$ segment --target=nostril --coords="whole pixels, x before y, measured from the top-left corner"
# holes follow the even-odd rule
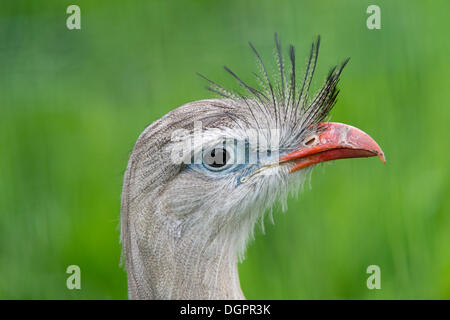
[[[314,135],[309,137],[305,140],[304,145],[307,146],[312,146],[316,144],[317,144],[318,140],[318,136],[316,135]]]

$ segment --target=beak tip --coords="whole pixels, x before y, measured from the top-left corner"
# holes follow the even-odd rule
[[[383,163],[384,164],[386,164],[386,160],[385,156],[383,152],[377,152],[376,151],[377,155]]]

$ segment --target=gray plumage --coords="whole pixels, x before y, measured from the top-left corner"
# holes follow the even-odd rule
[[[204,136],[203,147],[213,147],[226,139],[249,140],[251,132],[264,132],[263,136],[270,140],[266,129],[279,129],[279,155],[301,148],[310,137],[317,134],[319,129],[316,124],[325,118],[336,101],[337,92],[336,87],[342,69],[347,61],[341,67],[332,69],[323,86],[312,100],[308,94],[317,59],[319,40],[312,48],[304,78],[300,87],[296,85],[295,55],[292,45],[289,51],[290,67],[285,66],[279,42],[276,38],[277,60],[280,73],[277,80],[271,79],[258,52],[251,44],[261,68],[261,73],[256,75],[260,84],[258,88],[249,86],[230,70],[226,68],[244,89],[245,93],[232,92],[209,80],[209,89],[220,94],[223,98],[191,102],[173,110],[147,127],[137,140],[130,157],[124,179],[121,210],[121,239],[125,266],[127,270],[129,297],[133,299],[244,299],[238,278],[237,264],[257,223],[278,199],[286,208],[286,199],[290,190],[295,193],[304,181],[311,167],[289,174],[290,163],[278,164],[271,154],[259,159],[257,164],[245,165],[225,174],[211,173],[183,163],[175,163],[171,159],[174,148],[193,134],[195,121],[201,121]],[[190,155],[201,151],[199,146],[193,145]],[[184,128],[184,135],[177,136],[176,132]]]

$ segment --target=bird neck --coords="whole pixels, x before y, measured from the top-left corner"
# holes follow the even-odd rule
[[[181,235],[175,225],[166,221],[153,221],[151,225],[144,229],[153,230],[142,239],[134,237],[137,250],[133,250],[131,269],[127,261],[129,295],[131,299],[245,299],[240,286],[238,272],[236,251],[234,245],[224,237],[217,235],[212,239],[211,235],[199,237],[196,229],[186,230]]]

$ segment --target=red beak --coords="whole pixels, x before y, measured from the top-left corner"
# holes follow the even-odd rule
[[[386,160],[383,152],[376,142],[370,136],[359,129],[351,126],[339,123],[318,123],[319,127],[322,127],[321,133],[307,141],[305,147],[284,156],[280,158],[280,163],[294,161],[294,165],[289,172],[294,172],[308,166],[328,161],[340,159],[378,156],[384,164]]]

